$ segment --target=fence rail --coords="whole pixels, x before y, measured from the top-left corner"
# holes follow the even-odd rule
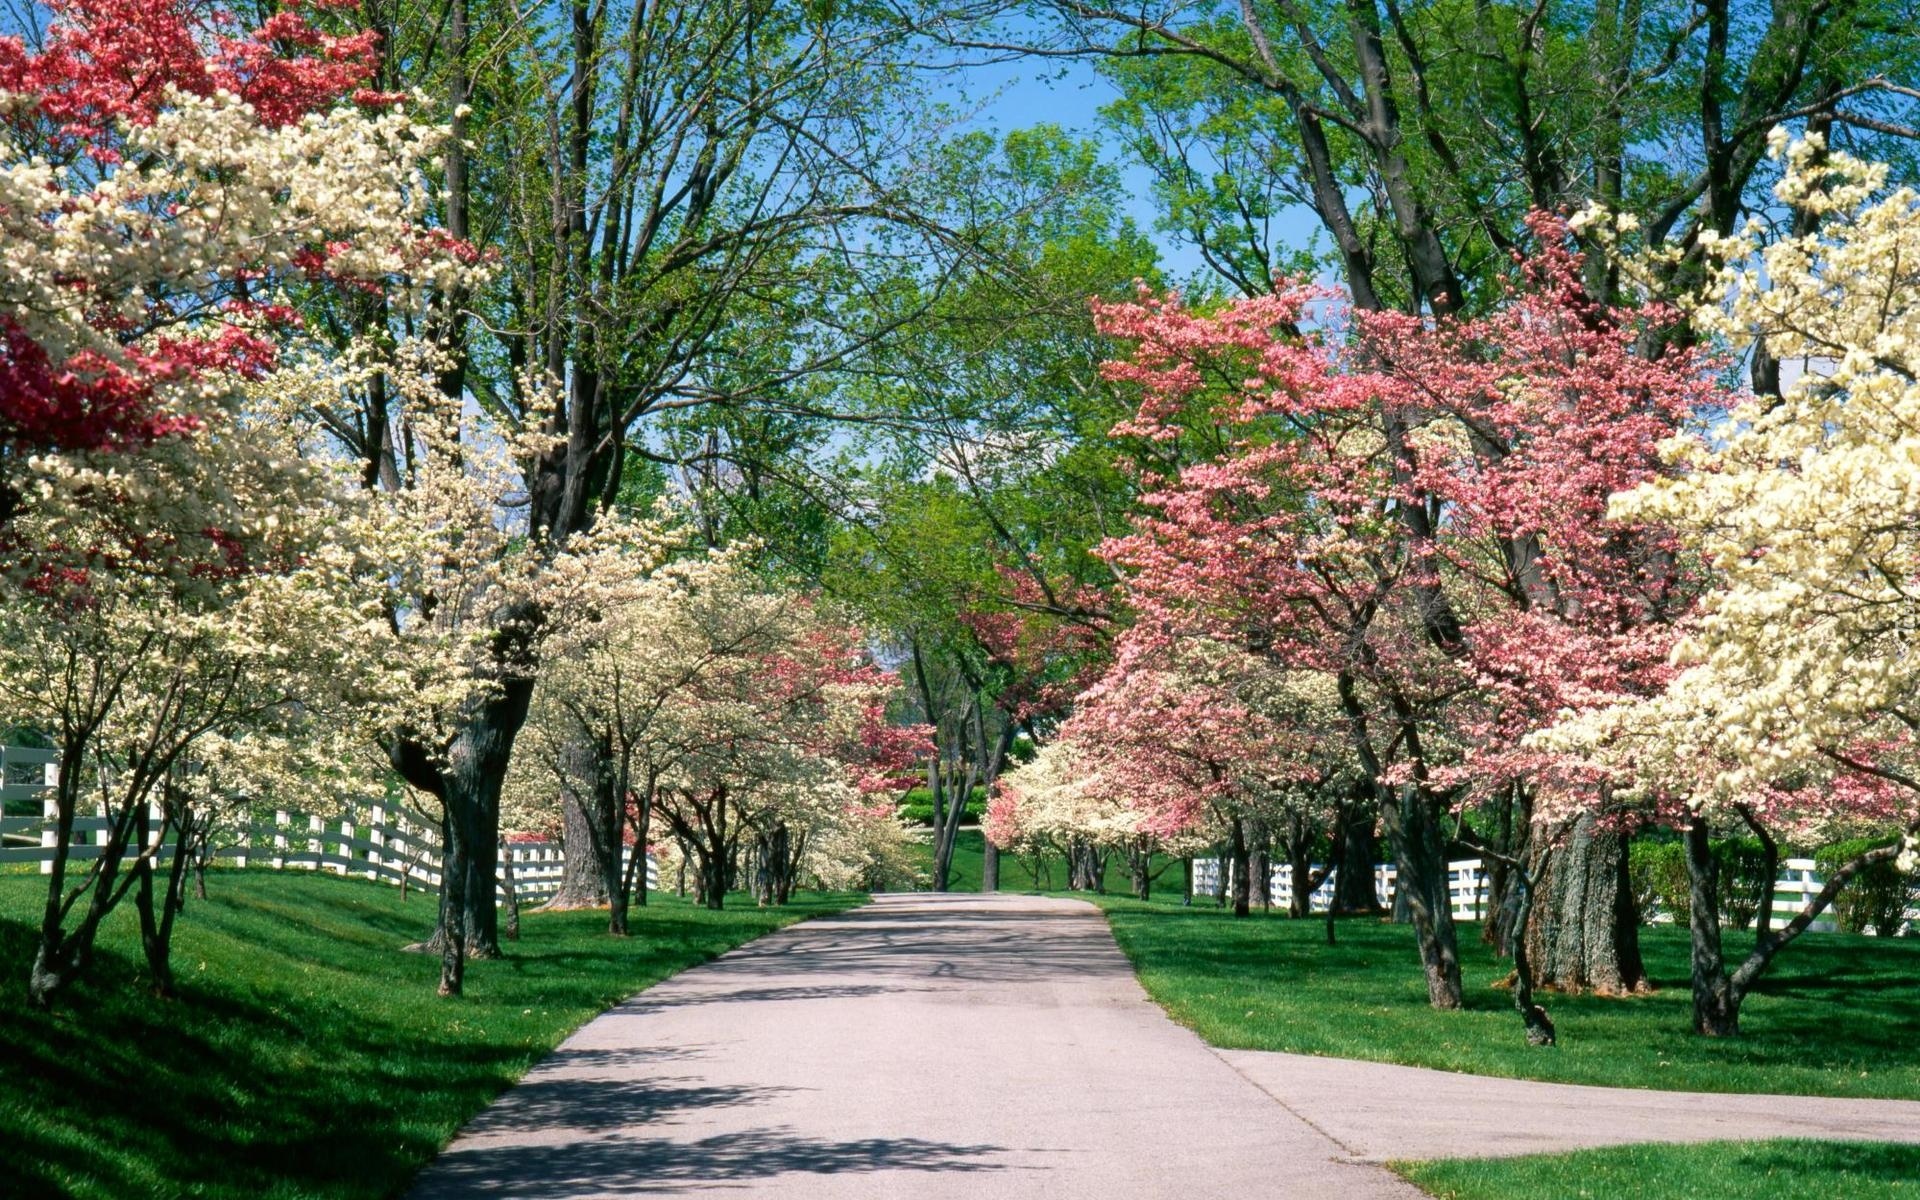
[[[368,802],[330,819],[283,809],[267,819],[215,827],[209,840],[209,860],[233,865],[330,871],[398,885],[404,880],[428,893],[437,893],[442,879],[438,822],[402,805]],[[42,874],[50,873],[57,841],[54,805],[47,793],[57,782],[57,751],[0,747],[0,864],[38,863]],[[497,895],[504,900],[509,865],[514,889],[522,902],[541,902],[558,893],[565,870],[565,853],[557,841],[515,840],[500,846],[502,868],[496,880]],[[112,823],[101,808],[74,820],[68,860],[83,863],[96,858],[111,839]],[[658,886],[658,867],[650,855],[645,865],[649,890]],[[157,840],[163,825],[157,808],[149,816]],[[155,857],[170,862],[172,846],[160,846]],[[17,816],[25,808],[38,808],[40,812]],[[626,849],[624,866],[635,850]]]
[[[1812,859],[1792,858],[1783,860],[1774,889],[1773,913],[1776,921],[1787,921],[1806,910],[1825,884]],[[1491,905],[1490,878],[1481,859],[1455,860],[1448,864],[1452,912],[1455,920],[1481,920]],[[1220,859],[1194,859],[1193,887],[1196,894],[1221,895]],[[1291,907],[1293,895],[1292,871],[1282,863],[1271,870],[1271,897],[1277,907]],[[1374,866],[1375,894],[1382,906],[1392,906],[1397,880],[1397,869],[1388,863]],[[1309,896],[1310,912],[1324,912],[1331,903],[1336,883],[1336,871],[1330,871],[1326,880]],[[1920,887],[1913,889],[1901,933],[1920,931]],[[1833,932],[1837,927],[1830,908],[1808,926],[1810,931]],[[1671,916],[1657,909],[1646,918],[1656,924],[1671,923]],[[1232,862],[1227,863],[1230,889]],[[1319,863],[1311,868],[1316,872],[1322,869]]]

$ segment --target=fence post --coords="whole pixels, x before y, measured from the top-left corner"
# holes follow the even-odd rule
[[[287,810],[277,809],[275,813],[275,832],[273,838],[274,854],[270,861],[273,869],[282,869],[285,865],[285,858],[288,845],[286,830],[290,824],[290,816]]]
[[[43,800],[43,818],[49,822],[49,827],[41,829],[40,842],[43,849],[57,848],[58,836],[52,824],[57,822],[59,803],[56,795]],[[42,856],[40,863],[40,874],[52,874],[53,855],[49,853]],[[49,773],[57,769],[49,766]]]
[[[380,877],[383,860],[382,853],[386,844],[386,815],[383,805],[376,804],[370,807],[370,817],[367,829],[367,836],[370,846],[367,852],[369,867],[365,876],[371,881]]]

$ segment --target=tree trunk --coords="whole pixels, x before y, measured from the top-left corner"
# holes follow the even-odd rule
[[[520,905],[512,859],[511,848],[503,850],[500,862],[500,879],[507,906],[507,918],[505,926],[505,936],[508,941],[518,941],[520,930]]]
[[[1339,869],[1336,875],[1332,905],[1336,912],[1344,914],[1379,914],[1383,909],[1375,882],[1374,864],[1380,860],[1376,834],[1374,806],[1357,794],[1352,802],[1343,806],[1334,837],[1340,840]]]
[[[945,894],[949,889],[954,837],[958,824],[949,820],[949,807],[956,803],[964,808],[964,799],[953,801],[947,794],[951,775],[942,771],[941,762],[937,755],[928,759],[927,779],[932,803],[933,857],[932,891]]]
[[[1434,801],[1421,787],[1409,783],[1390,795],[1385,805],[1389,837],[1395,853],[1397,872],[1396,906],[1404,904],[1414,930],[1432,1007],[1445,1010],[1461,1008],[1463,1000],[1456,930],[1452,915],[1444,847]]]
[[[789,828],[781,821],[770,830],[756,836],[754,844],[753,889],[757,903],[762,907],[784,905],[791,894],[794,869],[792,837]]]
[[[1100,854],[1092,843],[1077,839],[1069,844],[1067,851],[1069,866],[1069,890],[1100,892],[1103,887],[1103,864]]]
[[[1237,919],[1250,916],[1251,902],[1251,851],[1246,834],[1246,820],[1238,818],[1229,821],[1231,859],[1233,870],[1232,890],[1233,894],[1233,914]]]
[[[455,898],[460,906],[460,939],[469,958],[497,958],[501,956],[496,898],[501,788],[517,734],[525,720],[532,687],[531,678],[515,675],[500,682],[495,691],[468,710],[442,761],[420,742],[403,739],[388,747],[393,768],[415,786],[442,801],[442,885],[438,927],[431,938],[408,949],[445,955],[453,926]]]
[[[783,907],[789,903],[797,883],[799,862],[804,854],[807,840],[805,833],[796,838],[788,827],[783,824],[778,828],[781,871],[776,878],[775,903]]]
[[[55,795],[55,849],[48,863],[47,888],[34,958],[29,971],[28,986],[30,1001],[40,1009],[49,1008],[55,995],[83,970],[92,947],[81,940],[84,922],[80,931],[69,932],[64,928],[66,875],[71,858],[73,828],[82,781],[82,763],[77,739],[63,752]],[[92,903],[98,906],[103,897],[97,886]]]
[[[604,860],[596,851],[595,822],[603,819],[602,815],[588,810],[597,806],[589,796],[570,788],[562,797],[562,845],[564,853],[562,880],[558,891],[542,906],[545,911],[561,911],[601,907],[609,904],[611,896]],[[592,778],[582,774],[579,778]]]
[[[1739,997],[1735,992],[1724,965],[1717,895],[1717,863],[1711,851],[1709,826],[1705,819],[1696,815],[1687,826],[1685,841],[1689,871],[1690,894],[1691,978],[1694,1030],[1709,1037],[1730,1037],[1739,1034]]]
[[[1132,846],[1127,851],[1133,895],[1139,900],[1146,901],[1151,897],[1152,874],[1151,869],[1152,849],[1150,844],[1146,846]]]
[[[440,913],[440,927],[435,936],[439,944],[441,964],[438,992],[444,998],[463,994],[465,960],[468,949],[468,898],[469,874],[462,847],[468,835],[456,831],[458,821],[449,802],[447,819],[442,823],[447,836],[444,843]]]
[[[1182,875],[1183,879],[1182,902],[1182,907],[1191,907],[1194,892],[1193,881],[1194,883],[1193,859],[1191,855],[1182,857]]]
[[[177,992],[170,962],[171,934],[184,890],[184,875],[188,850],[187,824],[183,823],[168,874],[164,895],[156,911],[154,897],[155,861],[151,858],[142,858],[136,866],[137,878],[135,905],[138,913],[143,953],[148,966],[153,992],[161,998],[174,998]],[[144,804],[140,805],[136,821],[137,846],[143,851],[151,843],[152,833],[149,808]]]
[[[1556,1041],[1556,1030],[1545,1010],[1534,1002],[1531,978],[1533,971],[1528,952],[1529,921],[1535,900],[1527,870],[1516,868],[1514,872],[1516,889],[1513,948],[1515,966],[1513,991],[1515,1007],[1521,1017],[1528,1044],[1536,1046],[1553,1045]]]
[[[773,883],[771,857],[770,835],[764,832],[755,835],[751,844],[750,890],[758,907],[770,907],[773,902]]]
[[[1488,879],[1488,900],[1490,907],[1482,924],[1481,939],[1500,957],[1511,956],[1521,897],[1520,871],[1512,864],[1533,862],[1530,829],[1531,798],[1526,789],[1516,785],[1507,789],[1498,809],[1499,828],[1495,847],[1504,857],[1486,857],[1485,862]],[[1533,887],[1539,883],[1538,874],[1531,876],[1526,890],[1529,906],[1538,903]]]
[[[1314,887],[1309,845],[1304,838],[1289,843],[1286,849],[1287,864],[1291,886],[1291,895],[1289,903],[1289,917],[1293,919],[1305,918],[1311,914],[1311,893]]]
[[[1531,875],[1535,892],[1532,902],[1537,911],[1527,927],[1527,955],[1535,987],[1575,994],[1587,992],[1615,996],[1646,992],[1650,987],[1639,949],[1639,918],[1628,874],[1628,837],[1618,832],[1605,830],[1591,813],[1578,818],[1558,849],[1543,844],[1550,832],[1536,825]]]
[[[650,886],[647,869],[649,840],[651,828],[654,785],[650,779],[645,796],[640,801],[633,816],[634,840],[631,859],[627,863],[627,886],[617,899],[622,905],[623,929],[625,918],[625,903],[629,901],[635,906],[646,907]]]
[[[724,827],[715,830],[711,840],[692,842],[695,851],[699,898],[700,903],[710,910],[718,911],[723,909],[725,896],[729,888],[729,876],[731,872],[730,849],[726,843]]]
[[[980,892],[985,893],[997,892],[999,885],[999,850],[989,838],[984,843]]]
[[[1272,869],[1271,856],[1272,838],[1264,821],[1249,819],[1248,824],[1250,846],[1249,881],[1251,888],[1251,902],[1256,903],[1265,911],[1270,910],[1272,905]]]

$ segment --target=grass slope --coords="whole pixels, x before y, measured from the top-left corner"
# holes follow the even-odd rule
[[[437,961],[397,950],[431,928],[435,902],[417,893],[403,905],[394,887],[296,872],[222,871],[209,877],[210,900],[189,903],[176,936],[174,964],[184,997],[163,1004],[145,990],[131,905],[109,923],[94,973],[50,1015],[29,1008],[24,987],[35,907],[45,896],[39,877],[0,876],[0,1191],[11,1197],[379,1197],[395,1193],[469,1118],[581,1022],[635,991],[793,920],[849,907],[858,896],[808,896],[784,910],[732,909],[715,914],[660,894],[634,913],[634,937],[609,939],[603,913],[527,914],[505,960],[471,964],[464,999],[434,997]]]
[[[1604,1085],[1732,1092],[1769,1092],[1920,1099],[1920,941],[1812,933],[1785,950],[1743,1008],[1742,1038],[1715,1041],[1690,1034],[1686,934],[1666,928],[1643,929],[1642,947],[1657,994],[1629,999],[1541,996],[1559,1028],[1561,1045],[1543,1050],[1525,1046],[1508,992],[1488,986],[1509,971],[1479,940],[1477,925],[1460,927],[1467,1009],[1448,1014],[1429,1009],[1410,929],[1369,920],[1342,921],[1337,948],[1324,946],[1321,923],[1257,916],[1238,922],[1213,907],[1140,902],[1110,896],[1102,899],[1117,938],[1155,1001],[1214,1045],[1368,1059],[1490,1075]],[[1730,954],[1743,936],[1728,932]]]
[[[1837,1143],[1806,1141],[1712,1142],[1693,1146],[1643,1145],[1509,1159],[1465,1160],[1393,1164],[1401,1175],[1443,1200],[1501,1200],[1518,1195],[1550,1200],[1606,1200],[1629,1196],[1639,1200],[1719,1200],[1731,1196],[1765,1197],[1769,1200],[1909,1200],[1920,1195],[1920,1147],[1871,1143]]]

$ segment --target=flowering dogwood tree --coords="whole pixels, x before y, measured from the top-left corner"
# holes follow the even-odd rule
[[[1780,397],[1744,397],[1711,432],[1673,439],[1666,449],[1677,471],[1619,496],[1613,512],[1622,520],[1665,524],[1713,573],[1713,582],[1675,651],[1673,679],[1655,695],[1592,703],[1540,742],[1587,752],[1686,834],[1692,880],[1694,1025],[1702,1034],[1734,1035],[1742,1001],[1782,947],[1798,937],[1860,870],[1898,856],[1910,867],[1920,846],[1920,788],[1913,739],[1920,722],[1920,677],[1912,653],[1920,547],[1913,520],[1920,481],[1914,429],[1920,418],[1920,198],[1910,188],[1888,189],[1885,168],[1857,161],[1809,139],[1788,146],[1782,134],[1773,147],[1788,160],[1778,198],[1812,217],[1804,232],[1763,244],[1757,230],[1716,247],[1725,265],[1715,291],[1695,315],[1704,330],[1805,368]],[[1763,931],[1753,951],[1730,972],[1723,962],[1709,832],[1713,823],[1738,821],[1762,830],[1809,833],[1841,821],[1897,828],[1902,839],[1841,866],[1803,912],[1781,928]]]
[[[1316,765],[1285,686],[1274,688],[1276,673],[1235,647],[1200,640],[1142,650],[1138,627],[1123,638],[1116,666],[1082,696],[1074,712],[1034,760],[1012,772],[989,814],[988,835],[1007,847],[1043,842],[1066,849],[1075,887],[1098,887],[1104,853],[1117,850],[1127,858],[1135,894],[1145,897],[1151,884],[1151,858],[1155,852],[1190,853],[1205,845],[1226,845],[1235,871],[1235,915],[1246,916],[1251,902],[1249,823],[1277,817],[1295,797],[1293,790]]]
[[[278,285],[287,280],[319,275],[368,287],[429,283],[435,247],[418,226],[425,199],[416,170],[435,152],[438,137],[374,94],[356,91],[373,72],[373,34],[327,35],[296,6],[249,30],[223,11],[171,0],[51,0],[45,37],[35,51],[10,37],[0,43],[0,445],[8,450],[0,477],[0,523],[22,503],[27,489],[16,475],[24,456],[47,451],[125,450],[188,431],[231,390],[228,381],[272,369],[280,333],[297,321]]]
[[[281,431],[208,418],[193,433],[127,461],[77,495],[44,484],[16,523],[18,536],[37,550],[0,577],[0,698],[10,718],[48,731],[61,747],[61,769],[52,818],[56,839],[30,991],[42,1005],[86,970],[100,923],[134,886],[155,987],[172,990],[166,950],[193,839],[237,803],[271,794],[277,781],[342,747],[336,734],[355,727],[378,695],[384,666],[368,653],[379,642],[378,557],[368,553],[352,505],[323,468],[303,464]],[[71,879],[74,821],[91,800],[109,820],[107,840]],[[181,532],[171,517],[217,511],[230,519],[199,534]],[[155,863],[169,850],[174,857],[164,903],[156,914],[153,893]],[[304,792],[320,794],[337,768],[315,773]],[[157,804],[164,826],[151,829],[148,813]]]
[[[1591,304],[1578,286],[1580,259],[1558,248],[1559,228],[1536,221],[1541,246],[1507,304],[1483,320],[1428,323],[1390,315],[1353,314],[1351,327],[1329,298],[1299,287],[1202,315],[1164,298],[1096,308],[1103,329],[1137,344],[1108,374],[1141,392],[1139,413],[1114,432],[1158,444],[1190,439],[1203,421],[1227,449],[1148,486],[1133,534],[1110,541],[1104,553],[1128,575],[1143,624],[1167,637],[1204,636],[1330,681],[1361,776],[1371,781],[1399,870],[1399,887],[1415,927],[1434,1005],[1460,1004],[1459,966],[1447,890],[1444,816],[1479,791],[1530,778],[1545,765],[1510,754],[1515,734],[1545,721],[1559,689],[1644,686],[1638,676],[1661,670],[1665,622],[1678,597],[1668,549],[1652,532],[1603,519],[1606,496],[1655,470],[1655,443],[1713,395],[1705,365],[1688,354],[1641,355],[1646,314]]]
[[[885,706],[897,683],[865,660],[857,631],[838,625],[805,596],[768,589],[744,561],[751,547],[675,557],[683,532],[671,524],[610,519],[569,541],[567,552],[542,572],[540,602],[565,619],[546,637],[525,750],[518,756],[515,790],[522,796],[552,796],[586,809],[590,845],[569,848],[598,860],[614,903],[613,932],[625,932],[624,905],[633,883],[620,872],[622,844],[646,845],[655,813],[692,864],[702,901],[718,908],[742,868],[761,903],[784,903],[803,872],[840,883],[895,871],[905,858],[906,829],[893,814],[893,799],[928,746],[923,729],[889,723]]]
[[[263,787],[278,762],[309,754],[322,715],[378,694],[392,675],[367,656],[380,581],[404,560],[289,416],[320,352],[294,301],[328,289],[377,294],[405,313],[466,268],[427,224],[427,171],[445,135],[412,119],[395,98],[361,91],[372,70],[373,35],[324,33],[324,14],[292,7],[251,29],[223,10],[191,3],[55,0],[38,46],[0,38],[0,602],[10,715],[57,733],[65,770],[56,798],[58,846],[31,987],[42,1004],[84,970],[100,920],[136,882],[156,984],[168,987],[165,953],[185,840],[196,807],[239,792],[234,776],[243,761]],[[108,845],[74,884],[64,869],[82,786],[101,797],[112,823]],[[162,914],[152,912],[152,867],[170,837],[177,857]],[[168,830],[143,830],[151,799],[163,800]]]
[[[689,596],[686,650],[710,661],[688,685],[675,690],[668,705],[674,761],[658,782],[654,808],[696,863],[701,901],[719,908],[745,855],[751,886],[762,903],[784,903],[804,864],[817,830],[849,822],[901,842],[908,836],[892,808],[907,782],[901,771],[929,750],[924,729],[890,730],[884,720],[885,699],[897,685],[892,675],[868,664],[856,633],[830,620],[805,596],[767,591],[741,577],[732,586],[709,589]]]

